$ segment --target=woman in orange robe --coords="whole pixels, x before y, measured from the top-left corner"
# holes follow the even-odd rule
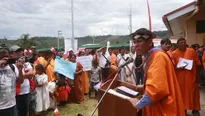
[[[33,66],[34,67],[39,64],[43,65],[44,69],[46,67],[48,63],[46,59],[44,58],[45,56],[45,52],[43,52],[42,55],[37,58],[34,63]],[[35,68],[34,71],[35,73]]]
[[[176,68],[176,73],[182,96],[185,109],[183,110],[192,110],[192,113],[195,114],[199,114],[200,106],[200,98],[197,79],[197,65],[199,65],[201,64],[199,59],[195,51],[191,48],[187,48],[186,45],[186,40],[183,38],[179,38],[177,42],[179,48],[173,52],[173,59],[177,66],[178,63],[180,58],[188,59],[193,61],[193,65],[191,70],[189,70],[185,69],[185,66],[183,67]]]
[[[83,76],[82,73],[83,75],[82,71],[83,73],[83,68],[81,64],[78,62],[76,62],[76,56],[74,54],[70,54],[72,55],[69,55],[69,60],[74,63],[76,63],[76,72],[73,74],[75,74],[74,81],[74,88],[73,88],[74,90],[73,91],[75,103],[76,102],[80,104],[82,104],[84,101],[84,97],[83,84],[82,80]]]
[[[55,80],[56,80],[56,74],[54,72],[54,68],[55,60],[54,59],[55,55],[52,53],[50,53],[47,63],[47,66],[45,67],[46,69],[46,73],[48,77],[48,82]]]
[[[56,80],[56,76],[54,72],[54,62],[55,64],[54,59],[54,55],[51,53],[47,52],[43,52],[43,55],[37,59],[34,63],[34,66],[38,64],[42,64],[45,69],[45,71],[48,77],[48,82],[55,80]]]
[[[88,94],[89,90],[89,80],[88,76],[89,78],[88,71],[83,71],[82,78],[83,88],[84,94]],[[82,51],[80,51],[78,55],[78,57],[85,56],[85,53]]]

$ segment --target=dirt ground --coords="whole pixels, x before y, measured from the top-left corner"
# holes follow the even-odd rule
[[[85,96],[85,103],[83,104],[67,104],[64,106],[59,107],[60,112],[60,116],[77,116],[78,114],[82,114],[84,116],[90,116],[92,112],[97,104],[97,100],[94,98],[88,98],[88,96]],[[205,116],[205,90],[201,90],[200,95],[201,110],[200,113],[201,116]],[[51,111],[45,116],[53,116],[53,112]],[[192,116],[191,111],[188,111],[188,116]],[[95,114],[94,116],[97,116],[97,110]]]
[[[205,116],[205,88],[202,88],[204,89],[200,91],[200,103],[201,107],[200,116]],[[189,111],[188,114],[188,116],[192,116],[191,111]]]

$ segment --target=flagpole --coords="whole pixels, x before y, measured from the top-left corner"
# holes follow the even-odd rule
[[[71,22],[72,28],[72,32],[71,45],[71,46],[74,51],[74,18],[73,5],[73,0],[71,0]]]
[[[152,24],[150,11],[149,1],[147,0],[147,4],[148,14],[149,26],[149,30],[152,31]]]

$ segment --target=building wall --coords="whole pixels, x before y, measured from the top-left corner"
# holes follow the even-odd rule
[[[201,45],[205,44],[205,33],[196,34],[196,21],[199,20],[205,20],[205,8],[202,8],[197,14],[187,21],[186,25],[187,30],[186,37],[188,46],[189,45],[196,44],[196,43],[200,45]]]

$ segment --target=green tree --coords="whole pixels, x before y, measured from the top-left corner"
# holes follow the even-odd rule
[[[22,34],[19,39],[20,41],[19,46],[25,49],[27,49],[31,47],[31,46],[35,46],[36,44],[34,40],[32,39],[30,39],[30,34]]]

